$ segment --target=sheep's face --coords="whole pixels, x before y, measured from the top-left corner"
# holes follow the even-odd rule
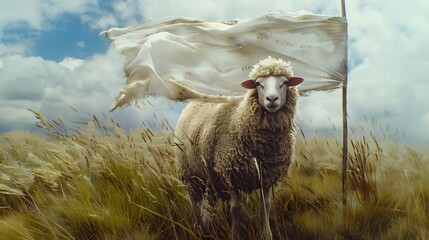
[[[248,89],[256,88],[257,91],[259,104],[264,107],[267,111],[272,112],[276,112],[284,106],[286,100],[287,90],[288,87],[295,86],[302,83],[303,79],[299,77],[292,77],[288,79],[286,76],[278,75],[280,76],[274,76],[260,77],[256,79],[256,81],[251,80],[246,80],[241,83],[242,86]]]

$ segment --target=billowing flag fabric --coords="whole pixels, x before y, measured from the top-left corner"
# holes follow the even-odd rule
[[[221,21],[211,22],[180,17],[155,20],[143,26],[120,28],[113,28],[105,32],[107,38],[111,40],[113,47],[125,56],[126,62],[124,67],[126,79],[125,85],[118,95],[112,109],[116,108],[129,103],[133,100],[147,96],[162,96],[174,99],[169,93],[168,82],[174,80],[202,93],[228,95],[240,95],[246,91],[240,85],[241,81],[247,79],[253,65],[269,56],[291,62],[293,67],[294,75],[303,77],[306,81],[298,88],[302,92],[314,90],[329,90],[342,86],[346,77],[347,24],[346,19],[342,17],[323,16],[306,13],[265,12],[252,18],[229,21]]]

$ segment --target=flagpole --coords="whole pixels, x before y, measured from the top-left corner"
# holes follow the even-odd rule
[[[342,163],[342,201],[344,209],[344,214],[347,207],[347,196],[346,192],[347,180],[347,169],[348,163],[347,159],[348,155],[348,130],[347,99],[347,93],[348,71],[348,66],[347,62],[348,54],[348,44],[346,44],[346,54],[344,62],[344,68],[345,75],[344,82],[342,88],[342,111],[343,129],[342,136],[343,140]],[[342,17],[346,18],[346,13],[345,0],[341,0]]]

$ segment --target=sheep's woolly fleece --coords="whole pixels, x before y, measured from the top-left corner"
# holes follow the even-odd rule
[[[271,75],[276,76],[283,75],[289,78],[293,76],[292,65],[291,67],[290,62],[286,62],[282,59],[276,59],[269,56],[269,57],[265,59],[254,65],[252,70],[249,75],[250,79],[256,81],[257,78],[271,76]]]

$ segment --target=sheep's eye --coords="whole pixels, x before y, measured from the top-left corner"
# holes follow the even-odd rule
[[[282,82],[282,84],[280,86],[280,88],[284,86],[285,84],[287,87],[288,81],[286,81]]]
[[[262,86],[260,82],[257,82],[255,83],[257,87],[259,86],[263,89],[264,89],[263,84]]]

